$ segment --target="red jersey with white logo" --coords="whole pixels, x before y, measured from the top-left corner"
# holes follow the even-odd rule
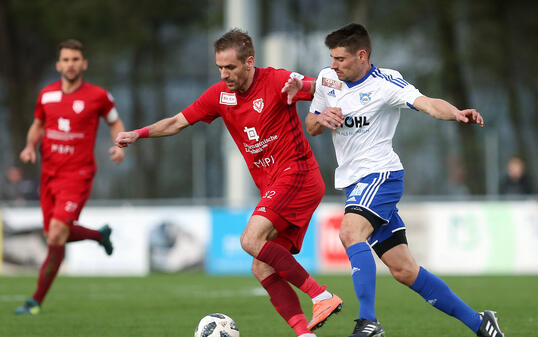
[[[291,105],[287,105],[287,94],[280,93],[282,88],[289,78],[296,76],[303,79],[303,76],[283,69],[265,68],[256,68],[253,82],[247,91],[243,93],[228,90],[223,80],[212,86],[197,100],[182,112],[190,125],[200,121],[211,123],[214,119],[221,117],[243,156],[256,185],[261,190],[266,186],[270,184],[282,173],[289,170],[307,171],[319,167],[309,145],[303,133],[295,102],[299,100],[311,100],[313,96],[309,93],[301,91],[294,97],[294,101]]]
[[[37,100],[34,117],[44,123],[44,136],[42,140],[40,149],[42,156],[42,173],[52,175],[92,177],[96,170],[96,165],[94,155],[94,145],[100,117],[105,117],[115,115],[114,120],[117,116],[112,96],[102,88],[85,82],[76,90],[68,95],[61,91],[61,81],[57,81],[42,89]]]

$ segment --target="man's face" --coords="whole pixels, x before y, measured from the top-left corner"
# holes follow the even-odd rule
[[[237,58],[237,52],[233,47],[216,53],[216,64],[219,70],[221,78],[225,83],[229,90],[243,92],[248,89],[248,85],[249,71],[254,67],[254,57],[248,56],[244,63]]]
[[[56,64],[56,68],[63,78],[70,82],[74,82],[80,78],[82,74],[88,67],[87,61],[79,50],[69,49],[64,48],[60,50],[59,58]]]
[[[369,64],[366,51],[364,50],[358,50],[356,53],[352,54],[347,51],[345,47],[338,47],[331,50],[331,56],[332,58],[331,67],[336,73],[338,77],[341,81],[345,81],[352,82],[357,80],[365,74],[365,70],[369,68]]]

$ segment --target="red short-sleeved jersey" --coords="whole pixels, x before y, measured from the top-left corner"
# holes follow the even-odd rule
[[[92,177],[96,170],[94,154],[94,145],[100,117],[112,117],[111,123],[116,116],[115,107],[112,96],[102,88],[85,82],[76,90],[69,94],[62,93],[60,80],[45,87],[39,94],[34,113],[34,117],[44,123],[44,135],[40,149],[42,156],[42,173],[52,175]]]
[[[294,98],[294,104],[287,105],[287,95],[280,92],[288,78],[299,75],[286,70],[270,68],[256,68],[253,82],[248,90],[243,93],[229,90],[223,81],[212,86],[197,100],[182,112],[190,125],[201,120],[208,123],[221,116],[227,128],[243,156],[256,185],[263,192],[264,187],[270,184],[283,172],[291,169],[305,171],[319,167],[309,145],[303,133],[301,123],[297,113],[295,102],[299,100],[311,100],[313,96],[309,93],[299,92]]]

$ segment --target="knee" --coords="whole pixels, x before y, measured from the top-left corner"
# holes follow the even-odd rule
[[[47,245],[64,245],[66,242],[69,235],[69,227],[63,223],[59,221],[53,219],[50,224],[48,233],[47,234]]]
[[[65,244],[65,240],[62,239],[62,235],[61,232],[50,230],[47,236],[47,244],[50,245],[61,245]]]
[[[339,233],[339,237],[343,245],[346,249],[350,246],[356,243],[366,241],[369,235],[369,233],[364,229],[362,229],[360,225],[347,222],[344,221],[341,226]]]
[[[391,266],[390,269],[391,273],[396,280],[401,283],[405,285],[410,286],[414,283],[418,274],[418,266],[415,264],[405,263],[394,266]]]
[[[257,245],[256,240],[255,240],[244,233],[241,236],[240,241],[242,249],[249,254],[254,257],[257,257],[258,253],[259,253],[259,249],[257,249]]]

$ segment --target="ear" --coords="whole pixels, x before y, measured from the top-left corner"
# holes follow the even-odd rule
[[[87,59],[83,59],[83,71],[86,71],[88,67],[88,61]]]
[[[61,72],[61,70],[60,61],[57,61],[56,64],[56,68],[57,72]]]
[[[368,61],[368,53],[365,49],[361,49],[357,51],[357,55],[359,59],[359,60],[364,61]]]
[[[254,66],[255,60],[254,56],[248,56],[245,61],[245,63],[247,67],[248,70],[252,69]]]

